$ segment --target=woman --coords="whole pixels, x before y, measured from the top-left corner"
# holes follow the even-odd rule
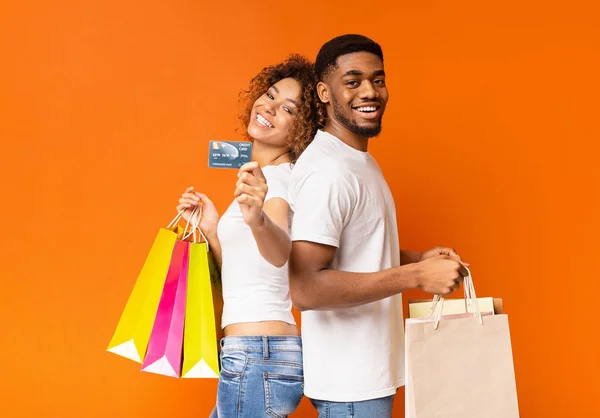
[[[221,269],[223,300],[222,325],[225,337],[221,341],[221,373],[218,387],[217,404],[211,416],[220,418],[239,417],[286,417],[296,409],[303,395],[302,348],[300,334],[292,315],[288,281],[287,262],[291,248],[289,233],[290,210],[287,201],[287,188],[292,164],[310,142],[323,121],[315,89],[317,81],[312,64],[302,56],[292,55],[284,62],[264,69],[251,80],[249,88],[241,96],[246,108],[241,116],[249,140],[253,141],[252,161],[239,170],[233,201],[220,220],[214,204],[203,194],[189,187],[179,201],[178,211],[185,210],[183,218],[188,219],[197,205],[202,205],[201,227]]]

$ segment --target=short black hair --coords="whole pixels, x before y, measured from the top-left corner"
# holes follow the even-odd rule
[[[366,36],[355,34],[345,34],[332,39],[324,44],[321,48],[316,58],[315,67],[319,80],[323,80],[323,77],[327,75],[329,71],[337,66],[337,59],[341,56],[358,52],[366,52],[371,53],[379,57],[383,61],[383,53],[380,45]]]

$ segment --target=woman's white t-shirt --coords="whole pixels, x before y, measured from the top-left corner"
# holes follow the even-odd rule
[[[217,231],[222,250],[222,267],[221,271],[224,305],[222,319],[222,327],[237,323],[267,321],[281,321],[296,325],[291,310],[292,304],[289,293],[288,265],[278,268],[268,263],[260,253],[249,226],[244,222],[239,204],[234,200],[219,221]],[[270,199],[279,198],[288,201],[288,188],[291,172],[291,163],[285,163],[280,165],[266,166],[262,168],[268,187],[265,203]]]

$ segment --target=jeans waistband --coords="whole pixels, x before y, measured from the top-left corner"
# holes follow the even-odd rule
[[[224,351],[239,350],[250,352],[262,352],[267,358],[270,351],[293,351],[302,352],[302,342],[301,337],[297,336],[230,336],[222,339],[220,344]]]

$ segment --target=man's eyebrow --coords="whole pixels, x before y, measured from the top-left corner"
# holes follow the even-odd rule
[[[343,74],[344,78],[346,76],[360,76],[364,74],[361,71],[352,69],[354,70],[350,70]]]
[[[348,76],[360,76],[364,75],[364,73],[358,70],[352,69],[354,70],[350,70],[345,73],[344,73],[343,77]],[[385,76],[385,72],[382,68],[381,70],[376,70],[373,74],[373,76]]]

